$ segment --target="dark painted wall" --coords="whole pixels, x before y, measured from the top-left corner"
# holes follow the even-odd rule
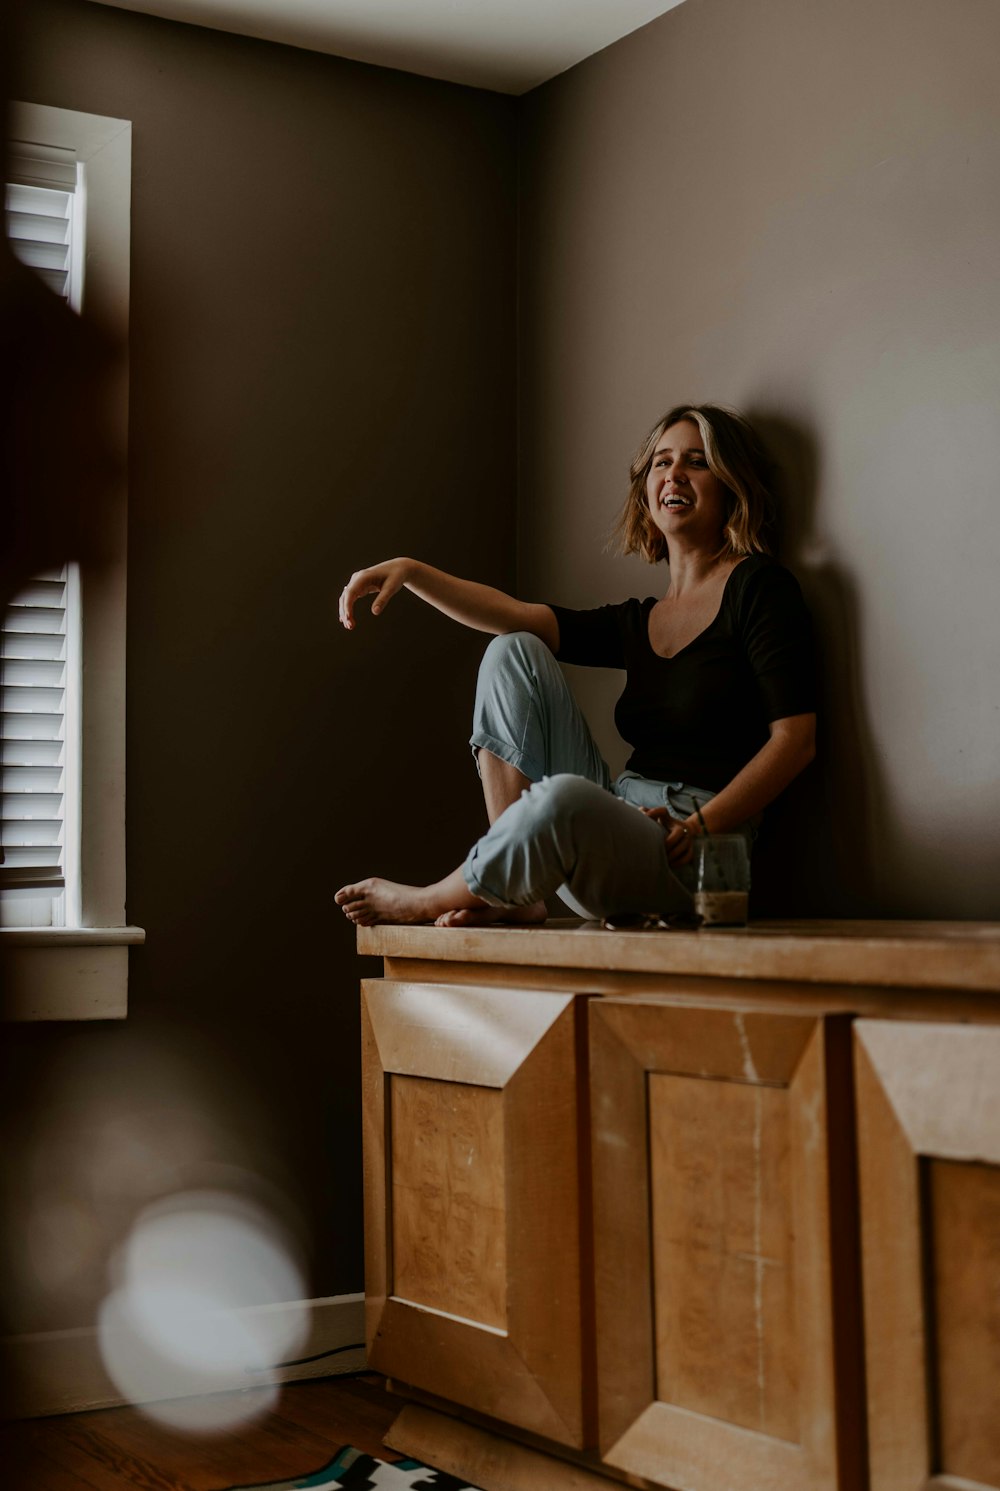
[[[133,120],[132,298],[128,667],[128,918],[147,929],[147,945],[131,955],[129,1020],[120,1026],[18,1031],[12,1055],[23,1094],[23,1144],[14,1162],[16,1330],[85,1325],[106,1288],[108,1253],[145,1201],[200,1185],[259,1186],[309,1242],[314,1297],[361,1289],[358,974],[353,931],[332,904],[336,887],[369,872],[422,880],[454,868],[485,820],[466,736],[480,642],[403,595],[382,618],[349,636],[337,626],[336,596],[353,569],[402,552],[512,587],[515,459],[515,103],[505,97],[72,0],[36,0],[14,96]]]

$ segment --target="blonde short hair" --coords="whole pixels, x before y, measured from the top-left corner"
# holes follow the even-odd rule
[[[647,503],[646,484],[655,448],[666,430],[684,419],[696,424],[702,436],[708,467],[725,485],[731,497],[719,557],[769,553],[768,531],[773,521],[773,501],[770,486],[770,464],[752,427],[742,414],[714,405],[679,405],[668,412],[654,425],[631,463],[629,491],[613,532],[612,545],[622,554],[640,553],[650,564],[669,558],[667,541],[653,522]]]

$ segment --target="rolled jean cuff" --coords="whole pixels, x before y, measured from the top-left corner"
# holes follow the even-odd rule
[[[472,736],[469,743],[479,771],[478,750],[484,749],[515,768],[531,781],[539,781],[544,774],[544,764],[536,761],[520,749],[507,741],[503,741],[482,731],[476,731]]]
[[[462,875],[471,893],[478,897],[489,905],[496,908],[507,908],[517,903],[499,896],[485,887],[480,879],[474,864],[479,844],[474,845],[462,867]]]

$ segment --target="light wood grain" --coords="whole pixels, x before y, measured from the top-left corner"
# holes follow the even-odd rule
[[[580,1232],[574,1000],[565,994],[475,990],[472,1023],[455,1010],[466,991],[369,980],[363,986],[363,1017],[366,1168],[366,1276],[369,1281],[369,1361],[375,1368],[440,1396],[568,1445],[582,1444]],[[504,1086],[484,1084],[486,1072],[506,1074]],[[387,1112],[386,1087],[398,1089],[393,1112]],[[425,1202],[437,1211],[429,1220],[420,1215]],[[499,1277],[495,1263],[503,1255],[507,1265]],[[492,1041],[501,1054],[482,1054]],[[454,1237],[443,1236],[458,1218]]]
[[[833,1276],[833,1234],[846,1219],[831,1213],[830,1171],[835,1153],[849,1138],[829,1127],[826,1054],[827,1020],[816,1020],[807,1046],[789,1082],[789,1168],[794,1249],[795,1305],[798,1350],[795,1368],[799,1387],[801,1441],[806,1452],[810,1486],[851,1491],[861,1483],[851,1480],[852,1468],[839,1463],[841,1444],[836,1431],[838,1416],[856,1406],[856,1398],[837,1391],[833,1307],[839,1291]],[[854,1362],[843,1363],[847,1376],[856,1376]]]
[[[454,928],[383,926],[358,929],[358,950],[362,954],[396,958],[406,957],[633,972],[684,973],[718,978],[747,979],[1000,991],[1000,924],[917,921],[844,921],[760,922],[741,929],[717,929],[692,933],[606,932],[595,923],[533,927]]]
[[[614,1013],[603,1003],[590,1009],[590,1069],[594,1214],[594,1250],[599,1439],[603,1451],[619,1440],[655,1398],[655,1329],[652,1303],[652,1272],[646,1072],[629,1045],[619,1039]]]
[[[502,1088],[543,1036],[553,1019],[551,997],[538,999],[538,989],[510,990],[498,999],[496,987],[483,986],[481,980],[458,988],[423,982],[398,982],[391,980],[367,980],[362,983],[372,1028],[383,1069],[398,1073]]]
[[[792,1441],[799,1438],[788,1157],[788,1096],[782,1089],[654,1074],[649,1080],[654,1289],[657,1342],[657,1398],[685,1408]]]
[[[558,1444],[573,1443],[574,1436],[517,1350],[511,1336],[478,1328],[473,1324],[389,1298],[382,1313],[377,1338],[369,1357],[369,1364],[381,1372],[392,1366],[394,1381],[425,1389],[439,1398],[515,1427],[525,1428]]]
[[[864,1021],[856,1026],[855,1062],[857,1103],[870,1471],[872,1491],[909,1491],[924,1484],[932,1469],[927,1396],[927,1348],[923,1280],[923,1234],[917,1161],[907,1135],[889,1099],[881,1073],[866,1045]]]
[[[992,1400],[998,1327],[990,1304],[998,1285],[993,1208],[1000,1110],[1000,924],[778,923],[712,934],[611,934],[590,924],[488,929],[378,928],[361,933],[362,951],[382,954],[395,984],[436,985],[417,1062],[408,1033],[398,1036],[401,1070],[504,1087],[509,1337],[481,1330],[484,1348],[470,1353],[460,1321],[388,1300],[378,1328],[397,1372],[431,1408],[470,1414],[495,1445],[485,1459],[461,1425],[443,1434],[453,1459],[436,1461],[493,1491],[562,1487],[563,1460],[544,1456],[526,1470],[525,1452],[488,1433],[494,1422],[539,1449],[556,1440],[590,1487],[613,1482],[679,1491],[966,1491],[995,1485]],[[552,1089],[568,1123],[573,1089],[531,1070],[536,1048],[501,1081],[469,1054],[480,1037],[466,1028],[467,1055],[439,1057],[433,1005],[447,989],[462,1002],[465,988],[491,988],[480,1009],[510,997],[589,996],[590,1086],[600,1470],[586,1468],[587,1350],[585,1323],[573,1382],[543,1349],[560,1331],[549,1322],[513,1359],[503,1349],[515,1339],[515,1211],[534,1208],[545,1187],[528,1169],[510,1176],[511,1151],[537,1145],[534,1123]],[[851,1021],[860,1013],[856,1059],[866,1342],[862,1341]],[[578,1194],[554,1190],[558,1205],[588,1215],[586,1167],[575,1166]],[[585,1322],[589,1263],[575,1250],[573,1285]],[[870,1489],[863,1410],[866,1371],[871,1440]],[[521,1298],[544,1305],[544,1289],[530,1276]],[[552,1168],[561,1142],[551,1133],[540,1148]],[[536,1232],[539,1247],[559,1253],[559,1236]],[[754,1274],[752,1302],[739,1274]],[[587,1122],[588,1104],[576,1103],[577,1122]],[[529,1200],[511,1207],[518,1183]]]
[[[963,1479],[961,1466],[974,1463],[984,1470],[982,1485],[1000,1484],[996,1467],[995,1392],[988,1410],[978,1393],[997,1350],[998,1221],[993,1206],[995,1168],[1000,1157],[1000,1034],[997,1030],[860,1020],[856,1026],[866,1347],[873,1491],[900,1491],[936,1467]],[[932,1259],[932,1317],[927,1319],[927,1258]],[[930,1165],[931,1160],[952,1160],[953,1166]]]
[[[1000,1163],[1000,1028],[879,1021],[859,1022],[859,1033],[914,1152],[938,1157]]]
[[[554,1022],[504,1089],[507,1152],[508,1284],[510,1332],[517,1351],[566,1426],[564,1441],[578,1446],[585,1441],[581,1396],[581,1229],[591,1221],[580,1216],[575,1019],[572,1005]]]
[[[945,1474],[932,1476],[926,1484],[926,1491],[984,1491],[984,1487],[982,1482],[975,1482],[962,1477]],[[986,1487],[985,1491],[992,1491],[992,1487]]]
[[[403,1409],[385,1436],[385,1443],[401,1454],[424,1461],[447,1473],[466,1479],[486,1491],[608,1491],[609,1483],[605,1477],[585,1468],[563,1462],[481,1428],[467,1424],[423,1406],[410,1404]]]
[[[393,1294],[399,1298],[504,1330],[507,1324],[507,1283],[503,1098],[499,1091],[469,1085],[396,1075],[390,1081]]]
[[[927,1183],[932,1240],[933,1288],[940,1465],[949,1473],[991,1487],[1000,1486],[1000,1222],[1000,1170],[991,1166],[934,1161],[927,1163]]]
[[[390,1196],[391,1176],[387,1163],[386,1140],[390,1125],[387,1109],[387,1085],[370,1017],[368,1000],[363,987],[361,1005],[363,1196],[363,1208],[365,1235],[365,1336],[369,1358],[388,1295],[392,1264],[390,1246],[391,1207]]]
[[[750,1433],[740,1427],[706,1417],[663,1402],[653,1402],[606,1456],[608,1463],[631,1472],[658,1486],[695,1491],[802,1491],[824,1484],[834,1491],[835,1480],[817,1481],[802,1446]]]
[[[595,1016],[612,1022],[617,1038],[630,1049],[642,1070],[693,1074],[703,1079],[787,1085],[814,1028],[813,1018],[727,1008],[706,1009],[694,1006],[664,1006],[658,1018],[650,1016],[658,1004],[648,1000],[624,1001],[608,999],[595,1008]]]
[[[393,957],[384,959],[385,978],[398,981],[474,985],[483,980],[486,965],[491,987],[529,988],[618,997],[637,995],[668,1003],[815,1015],[819,1012],[846,1013],[883,1018],[1000,1024],[1000,1002],[996,991],[914,988],[903,983],[882,987],[860,983],[778,981],[769,978],[737,980],[683,974],[516,964],[489,964],[408,957]]]
[[[792,1483],[803,1491],[832,1491],[838,1482],[831,1276],[823,1021],[728,1012],[727,1021],[651,1002],[604,999],[591,1005],[599,1396],[602,1453],[607,1464],[662,1484],[748,1488]],[[788,1256],[789,1216],[794,1237],[794,1304],[757,1295],[757,1268],[749,1317],[753,1367],[743,1343],[712,1322],[700,1340],[690,1335],[679,1358],[670,1361],[671,1313],[693,1300],[708,1309],[698,1253],[714,1220],[734,1253],[742,1242],[753,1257]],[[689,1184],[688,1232],[673,1206],[686,1207],[677,1182],[692,1117],[710,1114],[713,1102],[729,1117],[729,1142],[743,1147],[738,1119],[751,1119],[750,1148],[759,1150],[740,1178],[726,1156],[714,1169],[709,1161]],[[700,1412],[664,1398],[678,1384],[685,1395],[703,1394]],[[650,1172],[657,1200],[653,1243],[647,1209]],[[651,1320],[661,1327],[658,1383]],[[732,1214],[728,1215],[724,1170],[730,1164]],[[705,1118],[713,1133],[725,1131],[725,1121]],[[658,1278],[654,1279],[650,1256],[656,1249]],[[671,1250],[670,1226],[682,1245]],[[798,1433],[801,1446],[779,1436]],[[709,1386],[712,1363],[719,1385]]]

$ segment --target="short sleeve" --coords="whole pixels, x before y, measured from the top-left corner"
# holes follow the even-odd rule
[[[816,712],[816,675],[812,623],[797,581],[789,570],[771,562],[753,570],[739,599],[739,618],[743,645],[762,698],[766,720],[770,722],[793,715]]]
[[[623,637],[623,605],[609,605],[591,610],[579,611],[552,605],[558,623],[560,643],[556,656],[560,661],[577,665],[616,668],[621,669],[626,667]]]

